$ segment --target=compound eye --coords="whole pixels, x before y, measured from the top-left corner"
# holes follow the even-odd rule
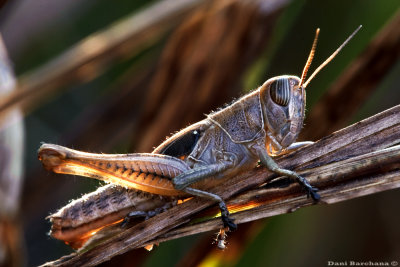
[[[291,94],[290,93],[290,86],[289,79],[283,78],[279,78],[271,83],[270,88],[270,95],[273,101],[277,104],[281,106],[287,106],[289,103]]]

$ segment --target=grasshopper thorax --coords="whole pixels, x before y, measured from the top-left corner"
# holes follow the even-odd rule
[[[302,127],[304,118],[306,98],[305,89],[301,86],[299,86],[301,81],[299,77],[286,75],[270,78],[260,88],[260,99],[264,124],[264,129],[267,134],[267,138],[266,143],[268,150],[272,155],[279,154],[281,150],[287,147],[295,141]]]

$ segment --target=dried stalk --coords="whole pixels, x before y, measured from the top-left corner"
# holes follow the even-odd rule
[[[21,78],[19,82],[19,88],[15,92],[4,95],[0,98],[0,119],[10,110],[17,106],[21,106],[24,110],[31,109],[39,103],[40,98],[72,82],[85,82],[92,79],[105,71],[107,67],[112,66],[111,62],[121,58],[131,56],[159,40],[160,37],[179,23],[187,13],[205,1],[193,0],[165,0],[157,3],[144,10],[121,21],[100,32],[93,34],[48,63]]]
[[[277,160],[278,164],[283,167],[303,171],[306,177],[310,179],[312,183],[321,188],[323,203],[332,203],[400,186],[399,177],[399,147],[382,150],[400,142],[400,105],[399,105],[332,134],[307,147],[296,152],[282,157]],[[90,250],[72,254],[53,262],[46,263],[45,266],[68,266],[73,265],[92,266],[108,260],[131,249],[168,238],[167,232],[185,223],[195,214],[214,204],[207,200],[195,198],[122,232]],[[298,185],[292,185],[284,189],[273,188],[266,192],[269,199],[267,204],[235,215],[238,222],[242,222],[293,211],[300,207],[313,204],[312,200],[305,198]],[[223,184],[217,187],[213,191],[225,199],[260,185],[275,177],[264,168],[256,168],[250,171],[242,173]],[[216,221],[207,223],[201,227],[197,225],[191,227],[198,228],[197,232],[213,229],[222,223]],[[247,196],[254,195],[254,191],[248,191]],[[256,191],[255,195],[262,195],[263,191]],[[239,197],[229,201],[241,201]],[[175,232],[175,236],[186,234]],[[240,195],[245,202],[249,199]]]
[[[317,204],[331,204],[347,200],[382,191],[400,187],[400,146],[396,146],[367,154],[304,171],[299,173],[307,176],[309,180],[321,189],[320,193],[323,200]],[[274,181],[266,188],[261,188],[248,191],[235,197],[227,203],[230,206],[243,206],[248,203],[257,204],[258,206],[232,215],[236,223],[243,223],[269,217],[294,211],[301,207],[303,207],[314,204],[300,193],[296,184],[292,184],[284,189],[278,187],[280,182],[276,181],[277,187],[273,187]],[[145,245],[159,243],[186,236],[213,230],[218,230],[221,226],[220,218],[215,219],[187,226],[179,227],[146,243]],[[380,174],[383,168],[385,173]]]
[[[20,110],[15,109],[5,117],[5,123],[0,126],[0,266],[17,266],[22,265],[22,259],[21,254],[22,246],[22,241],[20,225],[18,217],[20,208],[21,189],[23,181],[23,166],[24,134],[23,117]],[[1,35],[0,36],[0,93],[5,93],[14,92],[16,81]]]

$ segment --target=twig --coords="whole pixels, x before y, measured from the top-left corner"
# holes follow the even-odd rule
[[[312,175],[312,170],[308,169],[325,166],[326,170],[346,163],[348,167],[352,163],[359,167],[356,172],[350,171],[351,175],[358,177],[353,184],[345,184],[346,179],[350,178],[345,175],[337,177],[331,170],[326,178],[311,178],[314,183],[322,189],[322,196],[326,198],[325,203],[345,200],[358,196],[400,186],[398,179],[398,147],[353,159],[350,158],[380,150],[400,142],[400,105],[399,105],[339,131],[322,139],[314,144],[291,154],[283,156],[277,160],[278,164],[285,168],[294,168],[298,170],[304,170],[308,168],[307,173]],[[108,260],[112,257],[152,242],[172,229],[184,223],[196,213],[214,204],[207,200],[195,198],[122,232],[90,250],[74,254],[46,264],[48,266],[64,266],[77,265],[88,266],[95,265]],[[244,191],[260,185],[273,178],[270,172],[263,168],[256,168],[250,171],[242,173],[212,190],[225,199]],[[261,216],[268,216],[293,211],[290,207],[295,208],[312,204],[312,200],[304,198],[298,186],[291,186],[285,189],[274,189],[277,206],[271,206],[269,211]],[[377,177],[363,177],[363,172],[369,172],[376,173]],[[368,181],[368,179],[380,179],[381,183],[367,182],[363,185],[361,181]],[[246,221],[249,217],[240,218],[239,213],[235,216],[239,222]],[[387,157],[391,153],[396,154],[395,162]],[[252,210],[245,216],[253,216],[256,220],[260,215],[252,215]],[[329,187],[330,183],[336,184],[338,182],[344,183],[340,185]],[[290,195],[285,198],[286,189],[290,191]],[[379,169],[383,161],[386,169]],[[202,227],[203,232],[213,228]],[[345,161],[332,165],[327,164],[339,161]],[[317,169],[320,173],[324,169]]]
[[[367,154],[304,171],[299,173],[307,176],[309,180],[321,189],[319,192],[324,200],[318,204],[331,204],[386,190],[400,187],[400,146],[396,146],[390,148]],[[294,211],[301,207],[312,205],[312,203],[300,193],[296,184],[292,184],[283,189],[281,188],[278,179],[274,188],[274,181],[266,188],[254,189],[237,196],[228,202],[228,206],[244,206],[250,203],[256,207],[232,215],[236,223],[243,223]],[[219,218],[191,225],[180,227],[158,237],[157,239],[149,241],[146,245],[159,243],[174,239],[207,231],[219,229],[222,226]],[[378,174],[384,169],[385,174]]]
[[[10,110],[17,106],[21,105],[24,110],[31,109],[38,103],[40,98],[61,87],[74,81],[83,82],[87,81],[102,73],[110,64],[114,60],[135,54],[156,41],[161,36],[177,24],[188,12],[192,10],[204,1],[194,0],[165,0],[159,2],[137,14],[132,15],[118,23],[98,33],[93,34],[42,67],[21,78],[19,82],[19,88],[15,92],[2,96],[0,102],[0,118]]]
[[[18,216],[19,217],[21,189],[23,181],[23,171],[24,131],[22,114],[19,110],[15,109],[5,117],[5,123],[0,126],[0,256],[0,266],[15,266],[22,265],[21,251],[22,243],[21,231]],[[1,35],[0,36],[0,93],[9,93],[15,90],[16,81]]]

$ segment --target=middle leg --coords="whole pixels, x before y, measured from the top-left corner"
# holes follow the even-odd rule
[[[233,163],[227,161],[223,161],[218,163],[200,167],[189,170],[179,175],[172,180],[174,185],[176,189],[181,190],[192,195],[201,197],[211,199],[219,203],[219,207],[221,212],[221,218],[225,227],[229,227],[231,231],[235,230],[237,227],[229,216],[229,212],[227,207],[225,203],[221,197],[215,194],[189,187],[189,185],[202,180],[206,178],[214,176],[232,167]]]

